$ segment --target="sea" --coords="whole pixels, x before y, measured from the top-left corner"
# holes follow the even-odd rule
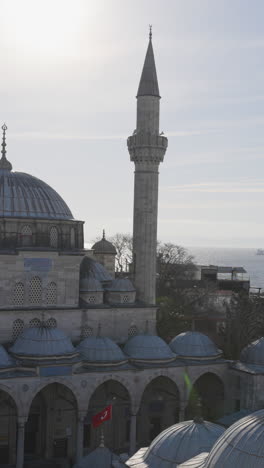
[[[262,294],[264,291],[264,255],[256,255],[257,249],[251,248],[233,248],[211,247],[186,247],[187,252],[194,256],[194,262],[201,265],[216,265],[220,266],[243,267],[247,272],[250,278],[250,287],[262,288]]]

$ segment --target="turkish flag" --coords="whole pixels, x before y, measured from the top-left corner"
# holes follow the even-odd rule
[[[108,405],[110,406],[105,407],[102,411],[93,416],[92,420],[92,424],[94,428],[98,427],[99,426],[104,422],[111,419],[112,417],[112,405]]]

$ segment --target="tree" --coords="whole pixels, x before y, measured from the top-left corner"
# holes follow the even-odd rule
[[[157,268],[158,272],[157,277],[157,296],[163,296],[171,292],[171,289],[175,287],[177,281],[180,282],[193,279],[195,270],[194,257],[188,254],[187,250],[181,246],[170,243],[164,243],[158,242],[157,249]]]
[[[128,272],[129,266],[132,262],[133,254],[132,255],[133,249],[133,237],[129,234],[116,233],[116,234],[108,239],[115,247],[117,252],[116,257],[116,271],[121,272],[123,271]]]
[[[264,335],[264,297],[255,295],[253,296],[248,296],[247,294],[242,292],[243,293],[234,293],[230,303],[226,305],[226,325],[222,331],[224,338],[224,350],[226,357],[233,359],[239,359],[241,350],[250,343]]]

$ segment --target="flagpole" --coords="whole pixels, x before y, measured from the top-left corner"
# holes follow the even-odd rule
[[[100,443],[99,447],[103,448],[104,446],[104,435],[103,424],[101,424],[100,429]]]

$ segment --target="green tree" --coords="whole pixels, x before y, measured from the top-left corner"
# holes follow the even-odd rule
[[[224,350],[226,357],[233,359],[239,359],[241,350],[250,343],[264,335],[264,298],[258,295],[250,296],[243,292],[239,294],[234,293],[230,303],[226,305],[226,325],[222,331],[224,338]]]

